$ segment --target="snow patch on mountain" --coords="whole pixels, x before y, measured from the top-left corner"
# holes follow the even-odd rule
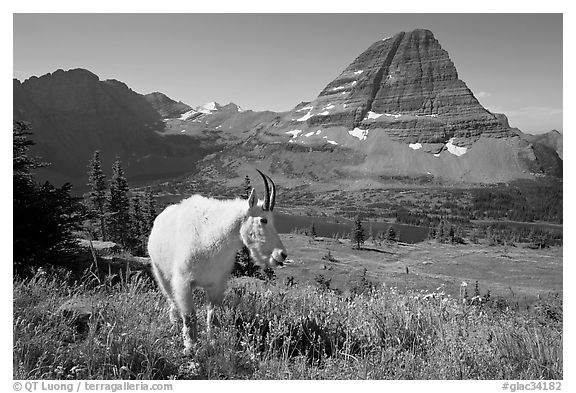
[[[357,83],[357,81],[351,81],[353,82],[349,83],[339,86],[335,87],[331,89],[330,90],[335,92],[340,90],[347,89],[348,89],[356,85]]]
[[[380,114],[370,111],[369,111],[367,115],[366,119],[376,119],[382,116],[384,114]]]
[[[314,116],[311,113],[312,110],[310,110],[307,114],[302,117],[298,119],[295,120],[300,122],[305,121],[310,118]]]
[[[201,113],[210,114],[217,110],[221,108],[220,104],[219,104],[215,102],[210,102],[196,108],[196,111]]]
[[[197,111],[193,109],[192,109],[182,114],[178,119],[181,120],[186,120],[195,114],[199,112]]]
[[[296,112],[300,112],[306,110],[310,111],[315,108],[312,106],[307,106],[305,107],[304,107],[300,109],[296,110]]]
[[[348,132],[350,135],[357,138],[361,141],[366,140],[368,135],[368,130],[363,130],[357,127],[356,128]]]
[[[459,156],[461,156],[467,152],[467,148],[465,147],[460,147],[453,144],[453,142],[455,138],[451,138],[446,145],[448,151],[454,155]]]
[[[338,145],[338,143],[332,140],[330,140],[329,141],[328,136],[324,136],[323,139],[326,139],[328,143],[336,145]]]
[[[287,131],[286,134],[288,134],[292,135],[292,138],[295,138],[301,133],[303,132],[300,130],[293,130],[291,131]]]

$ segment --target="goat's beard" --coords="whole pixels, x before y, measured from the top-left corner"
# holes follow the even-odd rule
[[[264,253],[260,248],[261,247],[254,247],[254,245],[247,245],[248,249],[249,249],[251,258],[252,258],[257,265],[263,268],[269,266],[271,261],[269,260],[273,257],[268,253]]]

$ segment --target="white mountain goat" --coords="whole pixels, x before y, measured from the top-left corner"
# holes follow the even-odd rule
[[[197,327],[196,312],[192,299],[192,292],[195,287],[203,287],[207,296],[207,335],[210,340],[214,307],[222,303],[228,277],[233,269],[236,253],[244,244],[248,248],[255,263],[263,267],[274,267],[282,265],[288,255],[275,229],[273,212],[276,194],[275,183],[268,177],[258,170],[264,181],[266,196],[264,201],[258,200],[256,190],[252,189],[249,199],[220,200],[194,195],[174,205],[169,206],[155,219],[148,243],[148,249],[155,278],[170,303],[170,318],[175,324],[179,313],[183,321],[183,333],[185,353],[189,353],[197,339]]]

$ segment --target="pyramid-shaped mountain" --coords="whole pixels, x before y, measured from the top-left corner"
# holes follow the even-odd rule
[[[460,80],[455,65],[430,30],[420,29],[401,33],[376,42],[361,54],[335,79],[326,86],[313,101],[301,103],[261,130],[257,141],[268,144],[266,161],[274,162],[270,170],[301,177],[304,172],[314,179],[367,178],[394,176],[429,176],[465,182],[499,182],[545,174],[561,176],[562,162],[555,152],[525,138],[519,130],[510,128],[505,115],[491,113],[480,104],[464,81]],[[258,145],[252,139],[242,153],[246,156]],[[290,155],[280,151],[290,145]]]
[[[290,126],[300,126],[304,121],[307,127],[344,127],[366,136],[374,129],[384,129],[391,138],[405,142],[422,144],[425,149],[438,154],[451,139],[455,146],[468,147],[482,136],[495,137],[509,137],[516,135],[493,114],[483,108],[463,81],[459,79],[454,64],[430,31],[420,29],[409,32],[402,32],[373,44],[350,64],[340,75],[326,86],[315,100],[308,104],[296,108]]]

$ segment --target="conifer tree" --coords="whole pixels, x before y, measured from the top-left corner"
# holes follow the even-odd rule
[[[156,204],[153,193],[149,187],[148,187],[145,192],[143,204],[142,208],[143,212],[144,224],[143,231],[146,236],[150,234],[154,221],[157,215],[156,208]]]
[[[242,198],[247,199],[248,199],[252,190],[252,185],[251,187],[250,179],[248,175],[246,175],[245,178],[243,188],[243,193]]]
[[[72,185],[67,183],[58,189],[47,182],[40,186],[34,182],[31,170],[48,165],[28,155],[29,149],[34,143],[29,137],[31,133],[27,123],[15,121],[13,125],[13,253],[14,273],[19,274],[30,273],[30,267],[49,263],[62,264],[72,260],[67,257],[72,257],[77,250],[77,246],[74,231],[80,229],[80,223],[84,218],[84,214],[78,198],[71,196]]]
[[[136,196],[132,198],[131,205],[132,211],[130,215],[129,247],[135,255],[142,256],[144,255],[145,243],[145,230],[146,220],[142,208],[141,197]]]
[[[437,242],[444,242],[444,241],[446,234],[446,226],[444,220],[445,219],[441,219],[436,229],[436,233],[435,235]]]
[[[109,231],[111,240],[126,246],[127,244],[130,221],[130,204],[128,194],[129,190],[127,181],[123,170],[121,161],[118,157],[112,167],[112,177],[110,187],[110,195],[108,203],[110,214],[111,212]]]
[[[236,253],[236,257],[234,267],[232,274],[237,277],[244,276],[252,277],[261,278],[260,267],[256,265],[250,255],[249,250],[244,244],[241,249]]]
[[[372,225],[371,223],[368,229],[367,239],[372,241],[373,243],[375,239]]]
[[[355,225],[352,236],[354,243],[356,243],[357,249],[360,249],[361,245],[364,244],[365,238],[364,230],[362,226],[362,222],[361,221],[360,216],[357,216],[355,220]]]
[[[310,236],[314,238],[317,237],[317,234],[314,223],[311,224],[310,232]]]
[[[96,150],[91,161],[89,162],[88,169],[89,181],[88,186],[90,187],[89,198],[91,211],[96,215],[100,223],[100,232],[102,240],[106,241],[105,220],[107,198],[106,193],[106,179],[101,166],[100,156],[100,152]]]
[[[390,225],[387,230],[386,233],[385,237],[386,241],[391,242],[397,241],[396,240],[396,233],[393,227]]]

